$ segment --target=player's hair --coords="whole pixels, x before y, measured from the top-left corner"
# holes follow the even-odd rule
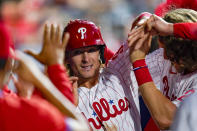
[[[159,36],[159,40],[163,43],[165,44],[165,52],[168,58],[172,61],[178,63],[181,61],[184,63],[185,68],[187,68],[197,65],[197,41],[193,40],[179,38],[174,36]],[[189,9],[177,9],[172,11],[171,11],[164,16],[164,20],[170,23],[175,23],[192,22],[197,22],[197,12],[193,10]]]

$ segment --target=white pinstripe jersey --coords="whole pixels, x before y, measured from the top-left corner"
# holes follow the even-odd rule
[[[81,112],[85,115],[88,120],[91,127],[95,130],[104,130],[103,124],[107,124],[109,126],[115,125],[119,131],[141,131],[140,118],[139,108],[138,91],[138,86],[132,70],[132,66],[129,59],[129,50],[127,44],[124,44],[109,62],[107,67],[102,70],[99,77],[99,82],[95,86],[90,89],[83,87],[78,88],[79,98],[79,103],[77,109],[77,111]]]
[[[161,48],[159,49],[148,55],[147,54],[146,60],[146,64],[147,64],[151,75],[153,80],[159,90],[178,107],[183,98],[191,94],[196,90],[197,86],[194,85],[197,85],[197,71],[194,72],[186,75],[181,75],[181,74],[176,72],[176,69],[172,66],[170,61],[166,59],[164,59],[164,50],[165,49]]]

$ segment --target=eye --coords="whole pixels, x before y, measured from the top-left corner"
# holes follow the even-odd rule
[[[79,50],[74,50],[76,51],[73,51],[72,55],[73,53],[73,56],[82,54],[83,52]]]
[[[95,52],[99,50],[99,48],[92,48],[88,50],[88,53],[92,53]]]

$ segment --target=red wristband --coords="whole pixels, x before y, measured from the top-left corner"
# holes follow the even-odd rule
[[[141,59],[143,60],[138,60],[133,63],[133,68],[136,69],[138,70],[135,70],[134,71],[136,78],[137,81],[139,86],[140,86],[145,83],[148,82],[149,82],[153,81],[148,69],[146,63],[145,64],[145,59]],[[137,69],[138,67],[142,67],[138,69]]]

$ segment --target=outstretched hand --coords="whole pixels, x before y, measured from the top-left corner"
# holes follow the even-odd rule
[[[132,29],[128,36],[128,45],[130,49],[130,58],[131,62],[135,62],[137,60],[144,59],[150,48],[151,44],[152,37],[151,33],[146,31],[144,26],[140,26],[142,27]]]
[[[32,56],[37,60],[43,64],[48,66],[50,65],[59,64],[63,64],[64,62],[65,50],[68,42],[69,36],[69,35],[67,32],[64,36],[62,41],[62,37],[60,28],[59,24],[56,28],[52,23],[50,27],[46,24],[45,23],[43,39],[43,44],[42,51],[38,54],[36,54],[29,50],[25,51],[28,54]]]

